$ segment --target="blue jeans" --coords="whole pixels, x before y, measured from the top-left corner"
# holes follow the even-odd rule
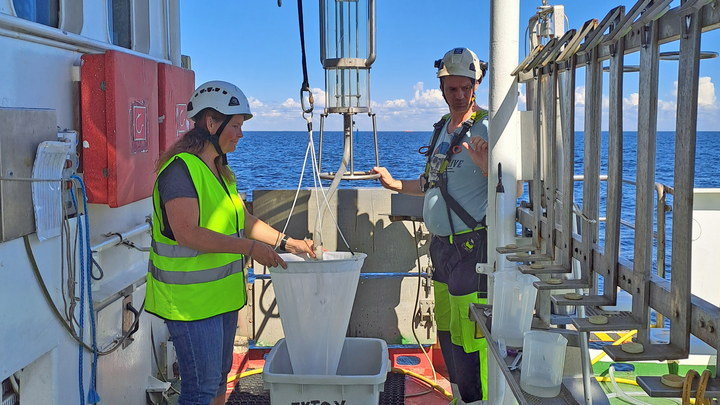
[[[227,376],[232,366],[234,341],[237,325],[238,315],[237,310],[198,321],[175,321],[165,320],[174,345],[178,360],[181,378],[181,394],[177,405],[209,405],[216,396],[224,395],[226,391]]]

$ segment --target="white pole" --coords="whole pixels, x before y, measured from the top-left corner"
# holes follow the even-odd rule
[[[510,74],[518,64],[519,44],[519,0],[491,0],[490,9],[489,102],[489,176],[487,221],[489,229],[488,238],[488,264],[494,263],[500,256],[496,254],[496,247],[511,242],[510,238],[515,234],[515,187],[520,171],[518,167],[520,138],[519,127],[519,115],[517,111],[518,88],[516,80]],[[504,395],[507,391],[505,382],[496,362],[488,355],[489,387],[499,387],[496,391],[488,393],[488,402],[495,404],[514,403],[513,395]],[[502,176],[506,196],[497,204],[503,204],[503,208],[497,211],[495,187],[498,180],[497,165],[502,162]],[[496,220],[496,213],[502,214]]]
[[[519,116],[517,109],[518,87],[515,77],[510,75],[518,63],[519,41],[519,0],[491,0],[489,80],[489,139],[490,149],[488,205],[489,244],[488,242],[489,264],[496,260],[495,248],[501,244],[514,243],[511,239],[515,232],[515,187],[519,172],[518,168],[520,143]],[[497,167],[498,163],[502,163],[503,181],[506,193],[503,209],[496,210],[495,186],[498,178]],[[495,213],[502,213],[502,217],[497,221]]]

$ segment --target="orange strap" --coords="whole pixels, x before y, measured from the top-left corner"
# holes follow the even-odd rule
[[[694,378],[699,375],[694,369],[690,369],[687,373],[685,377],[685,381],[683,385],[682,394],[682,405],[690,405],[690,400],[692,385]],[[695,403],[698,405],[701,405],[699,404]]]
[[[709,369],[705,369],[702,374],[700,379],[696,393],[695,405],[704,405],[707,401],[704,396],[705,396],[705,392],[708,384],[711,373]]]

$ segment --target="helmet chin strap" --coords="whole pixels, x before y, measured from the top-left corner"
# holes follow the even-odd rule
[[[209,135],[209,140],[213,145],[218,153],[222,158],[223,165],[228,165],[227,157],[226,153],[223,152],[219,142],[219,138],[226,126],[232,118],[232,115],[228,115],[215,133]]]

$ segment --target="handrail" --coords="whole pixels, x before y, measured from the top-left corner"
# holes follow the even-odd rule
[[[368,31],[369,38],[368,39],[368,57],[364,65],[369,68],[374,62],[376,58],[376,36],[375,13],[375,0],[368,0],[368,18],[369,22]]]

